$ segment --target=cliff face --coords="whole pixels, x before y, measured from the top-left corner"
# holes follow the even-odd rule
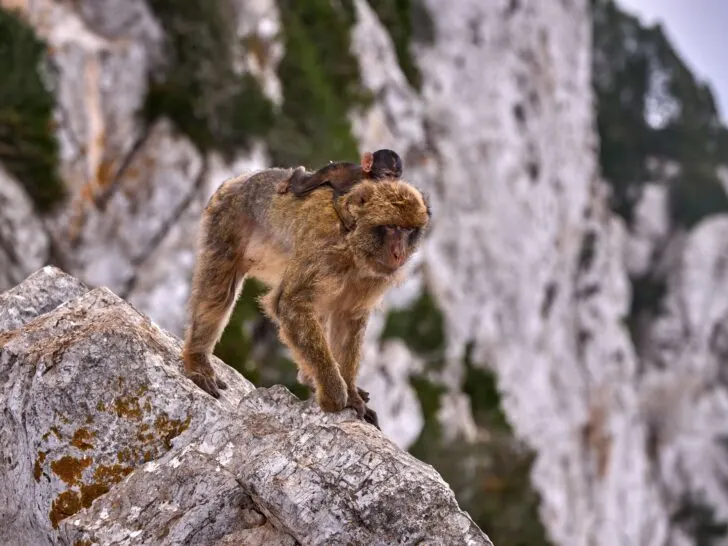
[[[119,3],[0,2],[14,8],[48,46],[45,56],[30,47],[20,50],[30,68],[40,61],[43,86],[52,92],[59,178],[70,197],[39,217],[29,214],[32,177],[15,163],[0,173],[0,198],[15,204],[0,211],[0,255],[9,257],[0,271],[0,288],[9,287],[49,260],[94,286],[106,286],[174,334],[182,333],[198,217],[207,198],[227,176],[272,164],[317,166],[331,159],[352,159],[358,149],[394,148],[404,157],[406,177],[432,195],[434,224],[424,248],[410,266],[410,280],[387,297],[385,311],[373,317],[368,330],[362,384],[371,391],[385,434],[438,467],[471,513],[499,544],[544,542],[544,530],[519,526],[538,512],[551,542],[558,544],[689,544],[703,533],[719,537],[728,512],[721,471],[725,305],[718,293],[725,271],[723,192],[716,193],[715,177],[725,141],[711,113],[709,93],[690,79],[665,40],[624,16],[608,1],[464,1],[414,0],[396,8],[386,1],[308,2],[230,0],[214,4],[147,0]],[[252,303],[258,287],[250,284],[217,351],[221,357],[260,384],[293,383],[291,365]],[[676,85],[666,85],[665,74],[683,78]]]

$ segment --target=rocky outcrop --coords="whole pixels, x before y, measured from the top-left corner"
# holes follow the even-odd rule
[[[12,544],[323,544],[415,544],[423,541],[441,544],[492,544],[465,513],[460,511],[450,488],[431,467],[403,452],[374,428],[357,420],[351,411],[325,415],[311,402],[301,402],[283,388],[257,389],[234,371],[216,360],[215,369],[230,386],[219,401],[208,396],[180,374],[180,343],[106,288],[91,290],[55,268],[46,267],[0,297],[0,407],[5,418],[0,437],[3,465],[0,477],[0,523],[5,541]]]

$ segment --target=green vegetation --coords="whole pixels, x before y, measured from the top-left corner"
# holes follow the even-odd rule
[[[681,527],[686,534],[693,538],[695,546],[717,546],[724,543],[728,532],[728,524],[723,520],[719,520],[713,508],[703,495],[687,493],[682,496],[678,508],[672,515],[672,521]]]
[[[650,180],[647,158],[676,162],[682,171],[670,182],[670,213],[675,224],[690,228],[708,215],[728,211],[728,198],[716,173],[717,166],[728,164],[728,131],[721,123],[710,88],[698,82],[670,44],[659,26],[645,27],[635,18],[621,11],[612,0],[592,0],[594,12],[594,50],[593,83],[597,98],[599,135],[601,140],[600,159],[602,171],[613,188],[613,209],[630,222],[633,208],[640,196],[643,185]]]
[[[414,42],[431,43],[434,39],[434,23],[422,0],[371,0],[369,3],[376,13],[378,17],[389,33],[393,41],[398,60],[403,72],[410,83],[415,89],[420,89],[422,81],[421,74],[410,52],[410,45]]]
[[[46,52],[46,45],[37,37],[32,29],[13,13],[0,9],[0,161],[23,186],[39,211],[46,211],[65,197],[65,187],[57,172],[58,158],[58,144],[55,137],[53,115],[54,97],[44,86],[39,71]]]
[[[233,8],[229,2],[207,2],[203,0],[150,0],[150,6],[166,33],[169,65],[163,76],[150,78],[148,95],[145,106],[145,115],[150,122],[161,116],[166,116],[202,150],[218,149],[229,158],[237,148],[247,146],[252,137],[265,135],[274,124],[273,106],[263,94],[254,78],[249,75],[237,75],[233,69],[235,36]]]
[[[361,85],[356,60],[350,52],[350,32],[355,16],[352,0],[333,2],[329,0],[313,0],[302,2],[295,0],[281,0],[278,4],[281,13],[285,54],[278,68],[278,74],[283,87],[284,102],[274,128],[269,134],[268,142],[274,164],[287,166],[306,165],[312,167],[324,166],[331,159],[357,161],[358,150],[347,116],[349,111],[357,106],[367,104],[370,98]]]
[[[463,392],[469,396],[472,414],[477,422],[486,423],[491,427],[495,427],[505,433],[510,433],[511,429],[501,406],[501,398],[497,388],[495,374],[484,367],[474,365],[472,361],[473,344],[471,342],[466,348],[464,363],[466,374],[462,388]]]
[[[217,149],[229,157],[237,149],[250,143],[251,137],[261,137],[267,142],[274,164],[282,166],[305,165],[315,167],[327,164],[331,158],[357,160],[358,150],[347,116],[351,109],[367,103],[371,99],[360,84],[357,60],[350,54],[350,29],[354,22],[354,9],[352,0],[333,3],[328,0],[295,1],[285,0],[278,2],[283,26],[282,37],[286,51],[278,69],[284,100],[279,112],[267,99],[251,75],[237,75],[233,69],[233,46],[236,39],[232,3],[197,0],[150,0],[150,5],[164,27],[171,62],[162,79],[152,78],[145,108],[146,117],[151,121],[164,114],[202,150]],[[266,45],[258,36],[247,36],[240,45],[245,49],[254,51],[262,63],[266,62]]]
[[[215,349],[215,355],[244,375],[254,383],[259,384],[260,380],[260,371],[251,363],[251,355],[253,348],[253,331],[259,320],[264,320],[257,302],[259,297],[263,295],[266,290],[264,286],[254,279],[246,279],[240,298],[230,318],[229,323]]]

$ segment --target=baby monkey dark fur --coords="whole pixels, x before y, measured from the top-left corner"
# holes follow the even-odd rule
[[[312,173],[307,173],[303,167],[297,167],[290,179],[280,183],[277,188],[278,193],[285,193],[290,190],[298,198],[321,186],[328,184],[334,189],[334,196],[337,197],[347,192],[356,184],[365,179],[377,180],[388,179],[400,179],[403,171],[402,161],[399,155],[391,149],[380,149],[373,153],[365,152],[362,156],[360,164],[348,162],[334,162]]]

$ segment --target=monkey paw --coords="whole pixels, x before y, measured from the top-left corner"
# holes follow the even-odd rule
[[[220,397],[219,389],[226,389],[227,387],[226,383],[214,376],[210,377],[210,376],[195,372],[188,374],[188,377],[200,388],[212,396],[216,398]]]
[[[357,386],[357,391],[359,395],[365,403],[370,401],[370,396],[368,392],[358,387]]]
[[[369,400],[369,394],[358,387],[355,392],[349,394],[349,400],[346,406],[355,410],[358,418],[372,425],[381,430],[379,426],[377,413],[366,405]]]
[[[376,427],[377,429],[381,430],[380,426],[379,426],[377,413],[369,407],[366,407],[366,410],[362,418],[366,422]]]
[[[345,383],[341,379],[341,384],[335,386],[338,388],[318,388],[315,390],[318,403],[322,410],[326,412],[339,412],[347,406],[348,397]]]

